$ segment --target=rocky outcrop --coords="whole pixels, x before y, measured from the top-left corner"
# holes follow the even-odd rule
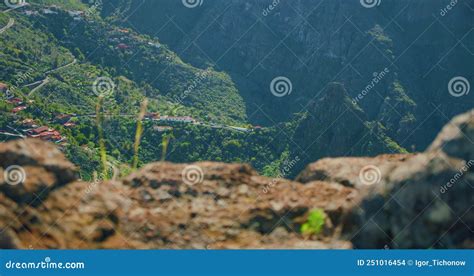
[[[456,118],[446,126],[427,152],[410,158],[386,174],[383,178],[383,188],[381,193],[363,199],[358,207],[352,210],[356,223],[347,225],[353,227],[349,233],[355,247],[376,248],[387,246],[394,248],[472,248],[474,244],[473,232],[474,228],[474,216],[472,210],[474,198],[473,190],[474,184],[474,161],[473,157],[474,149],[474,114],[472,111]]]
[[[243,248],[351,248],[351,243],[332,238],[339,220],[357,198],[357,190],[334,183],[313,182],[306,185],[282,179],[272,179],[260,176],[249,166],[205,162],[191,165],[164,163],[151,164],[120,181],[89,183],[71,180],[70,184],[54,181],[55,174],[48,171],[52,164],[63,164],[56,168],[69,174],[73,167],[60,155],[50,154],[42,165],[35,152],[25,151],[24,155],[31,159],[15,159],[15,165],[23,168],[25,173],[24,182],[12,185],[2,181],[2,187],[9,186],[13,189],[24,191],[21,195],[12,196],[3,190],[0,207],[1,247],[6,248]],[[306,221],[308,213],[315,208],[322,208],[327,214],[325,231],[320,237],[309,239],[300,234],[300,226]],[[34,171],[42,171],[52,179],[45,186],[48,192],[31,205],[23,198],[37,195],[40,191],[36,189],[26,191],[30,183],[43,183]],[[23,148],[52,150],[52,146],[41,144],[34,140],[24,140],[3,144],[4,152],[10,154],[17,148]]]
[[[38,140],[18,140],[17,142],[0,144],[0,191],[17,202],[23,204],[38,204],[40,200],[46,197],[50,191],[60,186],[70,182],[76,179],[76,172],[74,167],[63,155],[57,148],[49,144],[45,144]]]
[[[357,188],[361,194],[359,203],[346,215],[343,223],[345,238],[352,241],[355,248],[472,248],[474,244],[472,234],[474,219],[472,210],[474,179],[473,169],[474,165],[473,155],[474,145],[474,115],[473,111],[457,117],[444,128],[432,145],[425,153],[413,155],[384,155],[373,158],[346,158],[324,159],[312,164],[298,176],[297,180],[303,183],[316,180],[337,182],[345,186]]]
[[[373,158],[347,158],[323,159],[311,165],[299,175],[296,181],[263,177],[246,165],[205,162],[190,164],[152,163],[122,180],[88,183],[75,180],[75,168],[52,146],[35,140],[19,140],[0,145],[0,159],[2,170],[0,182],[0,248],[248,248],[472,248],[474,244],[472,233],[474,218],[472,210],[474,180],[472,150],[474,118],[472,112],[456,118],[443,130],[427,152],[413,155],[384,155]],[[324,210],[325,215],[323,231],[317,235],[300,232],[302,227],[314,209]],[[20,178],[11,177],[13,167]]]
[[[342,246],[348,248],[348,244],[328,240],[318,241],[306,241],[299,234],[300,225],[305,222],[306,214],[313,208],[323,208],[329,215],[328,220],[336,220],[340,215],[354,200],[357,193],[353,190],[340,185],[317,182],[304,186],[298,183],[280,179],[271,179],[259,176],[247,165],[228,165],[206,162],[192,165],[181,165],[166,163],[151,164],[125,179],[123,183],[132,189],[129,197],[138,204],[126,217],[133,223],[127,223],[123,226],[138,239],[152,247],[193,248],[250,248],[297,247],[296,244],[305,247],[328,248]],[[146,223],[147,227],[135,227]],[[191,179],[185,179],[187,174]],[[332,227],[328,226],[329,233]],[[192,178],[192,173],[197,178]]]
[[[363,177],[359,177],[364,168],[370,168],[370,166],[375,166],[380,172],[380,176],[388,175],[390,171],[404,163],[415,156],[411,154],[394,154],[390,155],[382,155],[372,158],[356,158],[352,157],[342,158],[326,158],[311,164],[302,172],[297,176],[296,181],[303,183],[307,183],[311,181],[325,181],[336,182],[348,187],[352,187],[360,189],[367,185],[366,184]]]

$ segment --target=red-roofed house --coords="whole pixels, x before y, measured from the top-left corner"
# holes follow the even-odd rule
[[[31,136],[40,134],[40,133],[44,132],[49,131],[49,127],[45,126],[40,126],[42,127],[39,127],[35,129],[29,131],[29,133]]]
[[[62,125],[65,127],[71,128],[76,126],[76,124],[72,122],[68,122]]]
[[[28,108],[25,106],[19,106],[17,107],[16,107],[12,109],[12,113],[17,113],[26,109]]]
[[[19,98],[14,98],[7,100],[7,103],[12,104],[19,105],[23,104],[23,100]]]
[[[51,131],[46,131],[39,134],[39,137],[47,137],[54,136],[58,136],[61,134],[58,131],[54,130],[49,130]]]

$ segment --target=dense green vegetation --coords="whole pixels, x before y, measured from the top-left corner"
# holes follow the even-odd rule
[[[324,112],[322,108],[338,104],[351,106],[354,112],[364,117],[363,110],[346,96],[343,101],[331,101],[294,116],[288,123],[279,123],[270,127],[256,128],[249,123],[247,105],[243,97],[248,91],[240,91],[228,73],[217,70],[215,64],[205,62],[199,68],[184,61],[157,38],[140,34],[129,28],[124,28],[117,20],[121,15],[107,13],[105,18],[100,17],[101,6],[88,1],[70,0],[66,1],[38,0],[31,5],[8,13],[0,13],[0,27],[14,19],[16,24],[0,35],[0,82],[6,83],[14,96],[21,98],[28,109],[17,112],[11,112],[16,105],[2,100],[0,104],[0,130],[7,130],[24,135],[24,119],[33,119],[38,126],[45,125],[58,131],[66,139],[59,143],[70,159],[80,167],[83,179],[92,179],[94,172],[107,172],[98,175],[111,174],[111,167],[119,168],[122,173],[130,172],[137,162],[139,166],[155,161],[191,162],[203,160],[250,163],[264,175],[276,177],[291,177],[315,158],[341,153],[327,147],[334,138],[326,135],[329,123],[343,111]],[[357,138],[369,136],[353,153],[357,155],[405,151],[388,134],[397,129],[397,125],[383,124],[374,120],[361,122],[357,128],[353,121],[342,122],[335,131],[341,138],[348,129],[353,129]],[[140,105],[146,98],[148,102],[146,112],[155,116],[190,116],[196,119],[195,123],[160,122],[152,120],[147,115],[142,124],[137,124]],[[402,85],[395,79],[392,86],[392,99],[408,110],[414,104],[406,94]],[[105,79],[109,88],[98,107],[97,81]],[[56,117],[63,114],[71,114],[73,127],[66,126]],[[371,35],[377,36],[380,43],[391,43],[380,30],[375,28]],[[407,125],[413,123],[413,113],[406,112],[402,122]],[[136,139],[137,125],[144,130],[139,143]]]
[[[9,84],[12,94],[28,102],[28,109],[17,114],[10,112],[15,105],[6,103],[4,98],[1,103],[0,129],[22,129],[21,120],[32,118],[39,125],[46,125],[59,131],[68,140],[64,150],[70,159],[81,168],[81,176],[86,179],[92,178],[92,172],[101,170],[98,132],[95,118],[98,99],[93,90],[94,81],[100,77],[108,77],[114,82],[114,90],[104,101],[100,108],[101,114],[105,114],[103,124],[108,163],[127,171],[121,164],[131,164],[133,155],[133,144],[139,107],[145,97],[149,98],[148,111],[163,115],[192,116],[204,122],[246,126],[244,106],[228,75],[211,70],[201,70],[184,63],[172,52],[155,40],[127,32],[122,32],[97,18],[76,23],[66,12],[72,9],[85,9],[84,5],[75,1],[36,1],[34,6],[40,13],[35,16],[27,16],[18,12],[0,15],[0,24],[5,25],[11,17],[16,20],[16,24],[2,35],[0,51],[1,59],[0,81]],[[242,132],[201,125],[171,124],[173,133],[155,131],[153,127],[160,124],[147,120],[144,125],[144,131],[139,153],[139,165],[158,160],[163,156],[162,141],[171,136],[165,159],[176,162],[189,162],[203,160],[250,163],[261,170],[267,165],[280,157],[281,146],[275,147],[278,132],[271,128],[256,132]],[[58,114],[76,114],[71,121],[77,125],[68,129],[54,119]],[[131,51],[117,50],[117,43],[113,37],[127,36],[127,43],[136,47]],[[46,4],[56,4],[65,10],[51,8],[56,14],[41,14],[40,6]],[[23,87],[36,82],[33,86]]]

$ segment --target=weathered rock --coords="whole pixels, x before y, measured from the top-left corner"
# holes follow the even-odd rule
[[[0,191],[20,204],[28,204],[35,205],[40,204],[41,200],[47,197],[48,193],[55,188],[73,181],[76,179],[76,170],[72,164],[64,156],[58,149],[51,144],[47,144],[35,139],[17,140],[12,142],[0,144]]]
[[[473,110],[465,114],[458,116],[445,126],[441,132],[430,147],[428,151],[442,151],[449,156],[467,161],[474,160],[474,139],[473,141],[474,133],[474,110]]]
[[[183,178],[183,174],[189,167],[184,164],[158,163],[148,165],[140,171],[133,174],[124,180],[125,185],[131,187],[129,197],[140,205],[125,216],[129,223],[123,225],[126,233],[133,233],[134,238],[150,247],[159,248],[167,247],[179,248],[295,248],[295,244],[303,244],[305,239],[301,235],[299,229],[301,224],[305,222],[307,213],[314,208],[323,208],[333,220],[339,219],[344,209],[349,207],[356,197],[356,191],[335,183],[314,182],[304,186],[298,183],[280,179],[271,179],[259,176],[247,165],[226,165],[219,163],[205,162],[191,165],[200,168],[202,181],[193,184]],[[343,241],[336,242],[327,237],[325,241],[314,242],[308,241],[307,246],[317,246],[314,248],[330,248],[336,245],[347,247],[351,246]],[[272,238],[273,232],[280,227],[279,239]],[[151,199],[143,198],[143,194],[147,194]]]
[[[315,182],[304,185],[286,180],[261,177],[247,165],[228,164],[205,162],[191,165],[183,164],[159,163],[150,164],[121,181],[97,183],[71,182],[57,187],[57,176],[44,167],[41,162],[21,161],[15,161],[23,165],[28,175],[24,184],[13,186],[13,190],[3,189],[0,196],[7,195],[8,199],[0,205],[0,217],[2,233],[0,246],[7,248],[242,248],[350,248],[351,244],[345,241],[335,240],[332,235],[344,212],[355,202],[357,191],[335,183]],[[302,236],[299,229],[309,212],[315,208],[324,209],[328,215],[325,234],[315,239]],[[48,190],[40,204],[24,204],[39,190],[39,186]],[[71,169],[63,164],[62,169],[67,173]],[[29,141],[22,141],[23,147],[27,149]],[[24,150],[23,156],[35,156]],[[61,173],[59,165],[56,173]],[[10,142],[5,148],[12,147]]]
[[[379,171],[380,181],[377,183],[382,183],[389,180],[384,178],[395,168],[401,165],[416,155],[409,154],[396,154],[392,155],[383,155],[372,158],[327,158],[308,165],[306,169],[301,172],[295,180],[302,183],[307,183],[311,181],[323,181],[336,182],[348,187],[354,187],[359,189],[367,186],[364,180],[363,169],[369,166],[375,166]]]
[[[347,238],[351,240],[356,248],[381,248],[385,247],[396,248],[471,248],[474,241],[472,233],[474,229],[474,214],[472,210],[474,199],[473,189],[474,181],[472,153],[474,137],[474,119],[472,112],[456,118],[444,129],[427,152],[410,158],[387,173],[382,191],[363,198],[357,208],[352,210],[348,220],[345,224]]]
[[[45,143],[40,140],[34,139],[27,139],[25,140],[18,140],[8,143],[0,143],[0,165],[4,168],[12,165],[44,167],[48,171],[54,173],[59,182],[64,183],[70,182],[76,179],[76,169],[53,144]]]

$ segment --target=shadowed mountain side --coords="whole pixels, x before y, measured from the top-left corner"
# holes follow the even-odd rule
[[[354,156],[372,156],[388,152],[397,153],[406,152],[386,134],[386,129],[381,123],[374,121],[368,121],[366,114],[361,108],[350,99],[344,86],[339,83],[332,83],[324,90],[322,99],[312,102],[309,106],[306,118],[301,121],[296,130],[292,139],[295,143],[292,147],[292,156],[299,156],[304,162],[298,162],[293,171],[293,176],[302,170],[305,165],[325,157]]]

